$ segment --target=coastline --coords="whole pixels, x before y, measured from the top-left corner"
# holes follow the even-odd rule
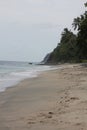
[[[0,76],[0,92],[4,92],[7,88],[16,86],[16,85],[25,79],[30,78],[37,77],[41,72],[46,71],[51,69],[51,66],[46,66],[45,64],[42,68],[40,65],[35,65],[27,66],[26,63],[24,67],[23,64],[20,64],[20,67],[18,63],[17,66],[15,66],[15,62],[13,67],[11,63],[8,63],[10,64],[6,66],[5,62],[4,65],[5,63],[5,67],[1,66],[1,68],[0,73],[1,71]],[[21,62],[17,62],[19,63]]]
[[[22,81],[14,87],[8,88],[7,88],[5,92],[0,93],[0,129],[3,130],[45,130],[43,129],[52,130],[81,130],[86,130],[87,126],[87,76],[87,68],[83,67],[78,64],[73,64],[71,65],[64,65],[64,68],[60,69],[52,70],[44,72],[37,77],[29,79],[26,79]]]

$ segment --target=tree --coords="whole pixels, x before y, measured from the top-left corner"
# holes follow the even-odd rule
[[[58,45],[53,51],[54,52],[51,52],[47,62],[51,63],[66,62],[77,62],[87,60],[87,11],[85,11],[85,13],[74,19],[73,24],[72,24],[74,28],[74,30],[75,30],[79,31],[77,33],[77,35],[73,34],[73,32],[72,32],[66,28],[64,30],[61,35],[61,39],[59,44]],[[87,1],[85,4],[85,7],[87,7]]]
[[[77,36],[77,40],[78,52],[78,56],[80,60],[86,60],[87,58],[87,11],[84,11],[86,12],[82,15],[80,15],[80,17],[75,18],[73,24],[74,29],[77,29],[78,31]],[[87,7],[87,3],[85,3],[85,7]]]
[[[81,21],[80,17],[76,17],[78,18],[75,18],[72,25],[73,25],[74,29],[75,31],[76,29],[79,30],[79,28]]]
[[[76,61],[76,55],[77,57],[76,52],[77,52],[76,47],[76,35],[74,34],[66,28],[65,28],[61,35],[62,36],[59,44],[58,45],[53,51],[50,55],[49,60],[48,58],[48,62],[54,63],[63,62],[71,62]]]
[[[87,59],[87,18],[85,18],[82,22],[80,26],[80,29],[77,36],[77,42],[78,48],[79,52],[78,50],[79,58],[82,59]]]

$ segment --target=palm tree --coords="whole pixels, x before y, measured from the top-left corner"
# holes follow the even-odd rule
[[[74,30],[78,29],[79,31],[80,21],[81,23],[81,19],[82,18],[78,17],[76,18],[75,18],[72,25],[74,28]]]

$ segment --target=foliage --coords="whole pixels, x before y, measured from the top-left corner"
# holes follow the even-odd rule
[[[58,45],[51,54],[48,62],[54,63],[61,62],[69,62],[67,61],[71,62],[75,60],[77,58],[76,55],[77,50],[76,49],[76,35],[75,35],[70,31],[69,31],[66,27],[61,35],[62,35],[59,45],[58,43]]]
[[[87,58],[87,11],[85,11],[85,13],[79,17],[78,16],[75,20],[74,18],[73,26],[74,24],[74,29],[77,29],[78,31],[77,36],[77,40],[78,52],[78,56],[80,60],[84,60],[82,59],[86,60]],[[87,3],[85,3],[85,6],[87,6]]]
[[[61,39],[59,44],[58,45],[53,51],[50,55],[47,62],[50,63],[68,62],[83,62],[87,61],[87,11],[84,11],[86,12],[82,15],[80,15],[80,17],[75,18],[72,25],[73,25],[75,31],[76,29],[77,31],[77,35],[73,34],[73,32],[69,31],[66,27],[64,30],[62,34],[61,35]],[[85,4],[85,7],[87,7],[87,1]]]

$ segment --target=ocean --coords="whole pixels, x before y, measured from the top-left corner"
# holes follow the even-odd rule
[[[8,61],[0,61],[0,92],[1,92],[5,91],[7,87],[11,87],[15,85],[22,80],[28,78],[37,77],[39,73],[41,73],[43,71],[50,70],[51,68],[50,66],[40,65],[32,64],[31,66],[28,62],[24,62]]]

